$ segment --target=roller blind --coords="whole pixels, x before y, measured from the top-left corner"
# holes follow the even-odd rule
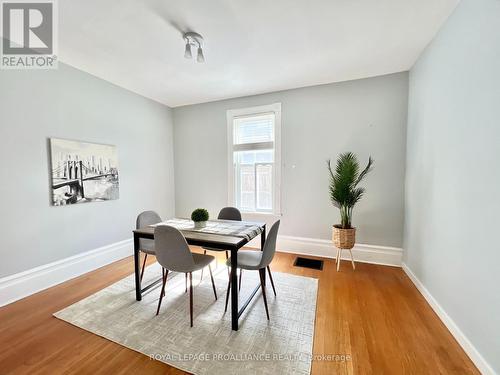
[[[238,117],[234,119],[233,126],[234,126],[233,133],[234,137],[233,142],[233,147],[234,151],[257,150],[272,149],[274,146],[274,125],[275,117],[274,113],[268,113],[249,116]]]

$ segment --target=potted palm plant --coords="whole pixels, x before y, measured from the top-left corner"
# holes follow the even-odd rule
[[[348,249],[350,250],[354,247],[355,241],[356,228],[352,226],[352,217],[353,209],[356,204],[363,196],[365,192],[364,188],[357,186],[372,169],[373,161],[369,156],[368,164],[361,173],[359,165],[356,155],[351,152],[340,154],[334,171],[332,168],[331,161],[327,162],[330,178],[329,190],[331,203],[340,210],[340,216],[341,220],[340,224],[333,225],[332,232],[332,237],[334,245],[339,249]],[[337,252],[337,260],[340,256]]]
[[[194,223],[195,228],[202,228],[206,226],[206,222],[207,222],[209,218],[209,214],[207,210],[202,208],[198,208],[193,211],[191,215],[191,219]]]

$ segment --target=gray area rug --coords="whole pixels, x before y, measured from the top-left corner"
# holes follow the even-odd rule
[[[155,359],[194,374],[310,374],[317,292],[317,279],[275,272],[273,276],[278,296],[273,295],[269,280],[267,286],[270,320],[267,322],[261,291],[258,292],[240,319],[240,329],[236,332],[231,330],[230,309],[224,315],[224,307],[228,276],[225,266],[219,265],[214,274],[219,299],[215,301],[209,275],[206,269],[201,283],[199,272],[193,274],[194,294],[194,328],[189,327],[189,293],[185,293],[185,279],[183,274],[171,274],[167,280],[166,293],[159,315],[155,316],[160,290],[159,286],[145,293],[142,301],[136,302],[133,274],[110,286],[54,314],[58,318]],[[258,283],[258,271],[244,271],[240,296],[240,305]],[[145,270],[143,286],[161,277],[161,268],[156,262]]]

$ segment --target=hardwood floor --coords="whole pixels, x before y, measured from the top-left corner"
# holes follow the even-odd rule
[[[334,260],[325,260],[324,271],[319,271],[293,267],[294,254],[278,253],[271,266],[273,271],[291,273],[319,279],[319,287],[313,352],[317,357],[313,362],[311,374],[480,374],[475,367],[408,278],[400,268],[358,263],[355,272],[347,261],[342,263],[341,272],[336,273]],[[41,292],[0,309],[0,374],[179,374],[183,372],[54,318],[51,314],[84,298],[132,273],[133,261],[130,257]],[[335,359],[334,355],[348,356],[347,360]],[[154,257],[149,257],[148,263],[154,262]]]

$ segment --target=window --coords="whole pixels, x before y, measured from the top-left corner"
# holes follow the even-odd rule
[[[280,143],[281,117],[281,103],[271,105],[227,111],[228,131],[229,205],[234,206],[245,212],[280,214],[280,174],[281,170]]]

